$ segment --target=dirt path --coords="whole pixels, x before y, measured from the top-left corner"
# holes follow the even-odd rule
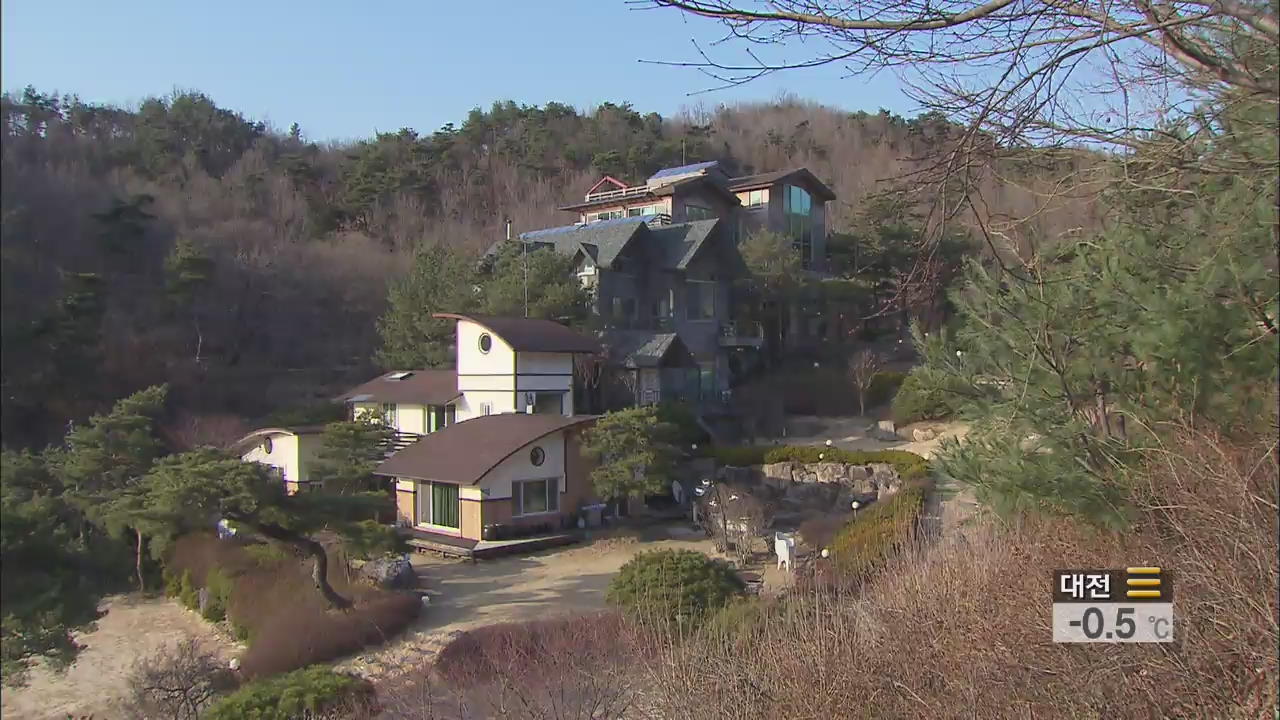
[[[667,548],[691,549],[715,555],[711,540],[692,534],[686,539],[641,540],[634,537],[603,539],[570,548],[471,563],[417,555],[413,562],[431,599],[421,618],[405,635],[385,646],[340,662],[339,666],[374,680],[425,666],[455,633],[483,625],[548,618],[557,615],[604,609],[607,585],[623,564],[640,551]]]
[[[77,718],[93,714],[93,720],[129,720],[122,706],[126,690],[126,678],[135,659],[152,654],[160,648],[189,636],[198,637],[229,658],[235,647],[206,622],[174,601],[166,598],[142,598],[134,596],[114,596],[103,601],[108,613],[99,620],[96,631],[77,636],[77,640],[86,647],[65,674],[53,672],[42,665],[33,668],[26,688],[4,689],[0,694],[0,712],[6,720],[63,720],[69,715]]]

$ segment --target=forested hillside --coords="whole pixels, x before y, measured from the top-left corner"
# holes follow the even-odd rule
[[[575,218],[554,208],[584,192],[602,172],[638,182],[660,167],[717,158],[741,174],[805,165],[835,189],[840,198],[830,215],[833,232],[858,232],[865,198],[898,186],[893,182],[945,148],[950,128],[936,115],[907,120],[888,114],[846,113],[797,101],[715,108],[670,118],[607,103],[587,113],[555,102],[537,108],[502,102],[430,134],[406,129],[349,145],[314,143],[297,124],[284,132],[249,120],[194,91],[145,101],[134,110],[103,106],[31,90],[0,100],[3,111],[3,438],[8,446],[39,445],[130,391],[167,381],[186,416],[170,420],[171,431],[191,437],[234,432],[235,420],[319,395],[370,372],[388,280],[405,270],[414,246],[439,242],[474,250],[497,240],[508,216],[518,231],[570,222]],[[995,238],[1011,245],[1055,236],[1096,221],[1092,205],[1059,198],[1044,208],[1038,170],[1019,168],[1016,180],[987,172],[974,186],[984,221],[1031,218]],[[928,186],[915,182],[917,205],[932,200]]]

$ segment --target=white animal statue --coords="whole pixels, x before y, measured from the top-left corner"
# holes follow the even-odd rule
[[[775,533],[775,553],[777,556],[777,568],[781,569],[785,566],[789,573],[792,569],[795,553],[795,539],[786,534],[782,533]]]

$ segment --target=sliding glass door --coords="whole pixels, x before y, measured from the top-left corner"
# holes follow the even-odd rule
[[[417,484],[417,496],[418,524],[457,530],[460,526],[459,499],[459,489],[457,485],[445,483],[421,482]]]

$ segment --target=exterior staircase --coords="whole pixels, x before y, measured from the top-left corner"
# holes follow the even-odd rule
[[[384,447],[384,459],[388,458],[414,443],[423,436],[419,434],[396,431]]]

